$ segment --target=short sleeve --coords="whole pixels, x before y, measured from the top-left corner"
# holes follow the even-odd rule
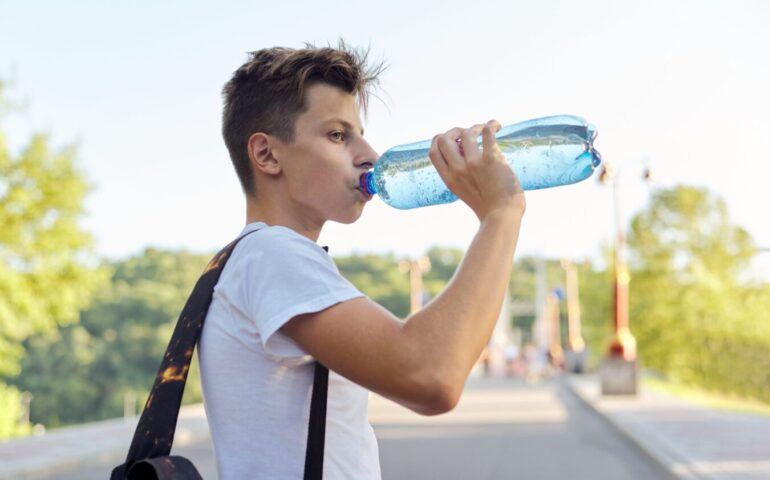
[[[247,270],[243,273],[246,303],[249,317],[255,322],[264,348],[269,354],[286,357],[293,357],[307,355],[293,340],[278,330],[294,317],[303,314],[319,312],[334,305],[364,295],[342,276],[328,253],[314,242],[285,227],[268,227],[244,239]]]

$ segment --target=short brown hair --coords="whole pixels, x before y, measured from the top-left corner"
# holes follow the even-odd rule
[[[362,109],[366,111],[371,86],[377,86],[379,74],[386,68],[381,62],[371,66],[367,65],[369,50],[360,50],[349,47],[341,39],[337,47],[318,48],[309,43],[302,49],[276,47],[250,52],[248,61],[235,71],[232,77],[225,85],[222,92],[224,103],[222,133],[244,193],[251,196],[255,193],[253,173],[247,151],[248,140],[253,133],[262,132],[278,137],[282,141],[291,143],[295,134],[295,123],[298,116],[309,108],[305,99],[305,90],[314,83],[324,83],[338,87],[348,93],[357,95]]]

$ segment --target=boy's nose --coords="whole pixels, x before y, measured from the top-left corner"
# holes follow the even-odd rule
[[[362,150],[357,157],[356,166],[360,166],[368,168],[372,168],[379,158],[378,154],[368,143],[364,141]]]

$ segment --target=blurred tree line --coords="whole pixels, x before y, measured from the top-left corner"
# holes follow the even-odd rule
[[[134,257],[117,260],[96,260],[89,234],[78,225],[88,184],[76,166],[74,146],[52,151],[47,135],[34,135],[17,156],[10,152],[0,131],[0,439],[29,433],[31,422],[51,427],[121,416],[127,406],[130,412],[144,403],[177,316],[194,284],[211,255],[149,248]],[[643,364],[675,380],[770,402],[770,326],[765,313],[770,310],[770,284],[749,275],[748,267],[757,250],[747,232],[730,222],[725,202],[704,188],[679,186],[655,191],[648,206],[632,219],[628,236],[632,280],[630,287],[630,319]],[[409,311],[409,277],[395,255],[358,255],[334,258],[341,272],[359,289],[403,319]],[[601,259],[578,263],[583,333],[595,362],[604,355],[611,334],[612,252],[607,246]],[[447,284],[462,258],[461,250],[435,247],[427,253],[432,267],[424,276],[423,286],[428,297],[437,295]],[[533,304],[535,298],[537,258],[517,256],[509,291],[514,302]],[[544,262],[547,288],[564,287],[564,276],[559,260],[547,258]],[[198,369],[193,365],[185,393],[185,404],[201,400]],[[527,340],[535,319],[534,308],[511,319]],[[33,395],[27,423],[21,397],[26,390]],[[6,108],[0,82],[0,121]]]
[[[770,305],[770,286],[747,275],[747,266],[755,251],[747,232],[730,224],[724,202],[704,189],[682,186],[654,192],[650,205],[633,219],[629,236],[630,262],[632,267],[631,306],[632,330],[637,338],[643,364],[675,380],[770,402],[767,394],[770,368],[770,324],[761,320]],[[20,375],[11,382],[18,389],[33,392],[31,421],[53,426],[121,416],[127,396],[138,406],[144,401],[180,309],[210,256],[151,249],[129,259],[105,262],[102,268],[112,273],[110,280],[95,293],[91,305],[83,310],[78,321],[26,340]],[[395,255],[358,255],[334,258],[343,275],[365,293],[403,319],[409,311],[409,278]],[[595,365],[605,353],[611,332],[612,286],[611,250],[607,247],[604,260],[579,263],[583,332]],[[429,297],[437,295],[447,284],[462,258],[462,250],[435,247],[427,253],[432,267],[424,276],[424,287]],[[509,293],[514,301],[534,302],[537,258],[524,256],[516,260]],[[544,263],[548,288],[564,287],[564,272],[558,260],[546,259]],[[201,398],[197,367],[192,369],[184,403],[199,402]],[[511,324],[521,329],[526,342],[535,319],[533,314],[513,316]],[[563,334],[566,338],[566,306],[562,308],[564,319]]]
[[[103,266],[111,272],[110,282],[95,293],[92,304],[83,311],[78,322],[30,339],[25,343],[26,354],[21,365],[21,374],[12,380],[17,389],[33,392],[30,421],[52,427],[121,416],[124,412],[124,400],[129,399],[132,409],[142,405],[147,396],[159,364],[182,306],[211,255],[197,255],[182,251],[165,251],[149,248],[139,255],[124,260],[108,261]],[[399,259],[391,255],[378,256],[367,255],[335,258],[343,275],[374,299],[400,317],[407,317],[409,308],[409,276],[398,268]],[[426,275],[426,283],[438,292],[446,281],[441,277],[454,271],[462,252],[434,247],[428,254],[434,266],[432,274]],[[193,364],[185,392],[184,403],[201,402],[201,393],[198,368]]]
[[[107,274],[92,254],[90,235],[79,227],[83,199],[89,188],[83,174],[76,167],[74,145],[52,151],[47,134],[34,134],[18,154],[13,154],[8,147],[1,123],[12,108],[4,95],[4,84],[0,80],[0,439],[29,433],[29,424],[18,419],[24,415],[21,391],[14,385],[21,371],[21,363],[25,356],[25,340],[42,335],[54,334],[58,329],[78,322],[81,310],[89,304],[93,292],[106,282]]]

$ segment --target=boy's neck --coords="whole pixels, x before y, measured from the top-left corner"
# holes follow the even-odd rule
[[[246,198],[246,223],[262,222],[271,226],[283,226],[291,229],[315,242],[317,242],[322,226],[315,226],[302,218],[284,210],[279,203],[271,203],[248,196]]]

